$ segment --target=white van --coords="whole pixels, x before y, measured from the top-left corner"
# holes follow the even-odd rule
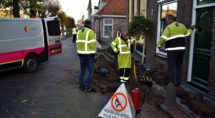
[[[25,71],[29,72],[33,72],[37,70],[39,63],[48,60],[48,57],[54,55],[58,53],[61,53],[62,49],[62,45],[60,39],[60,28],[59,19],[56,17],[49,17],[51,18],[46,18],[42,19],[38,18],[27,19],[13,18],[0,18],[0,71],[23,67]]]

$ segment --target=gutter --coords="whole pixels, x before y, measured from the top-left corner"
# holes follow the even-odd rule
[[[126,18],[126,15],[93,15],[93,17],[109,17],[122,18]]]

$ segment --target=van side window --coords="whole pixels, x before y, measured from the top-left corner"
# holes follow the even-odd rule
[[[47,22],[48,28],[48,32],[50,36],[55,36],[60,35],[60,25],[58,20],[52,20],[54,21],[49,21]]]

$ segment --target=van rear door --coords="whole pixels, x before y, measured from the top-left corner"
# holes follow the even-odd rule
[[[46,32],[48,47],[48,52],[49,56],[51,56],[62,52],[62,46],[60,36],[60,26],[59,19],[56,17],[52,17],[50,18],[46,18],[44,19],[46,26]]]

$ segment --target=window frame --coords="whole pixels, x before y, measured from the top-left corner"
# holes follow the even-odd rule
[[[177,12],[178,10],[178,0],[169,1],[165,2],[165,0],[161,0],[159,2],[158,0],[159,7],[158,8],[158,12],[157,27],[157,33],[156,42],[160,39],[161,31],[161,15],[162,13],[161,14],[162,9],[162,5],[173,3],[175,3],[176,1],[177,5]],[[167,58],[167,53],[165,52],[160,51],[158,47],[156,45],[156,55],[164,58]]]
[[[105,38],[109,38],[110,36],[108,35],[107,37],[105,34],[105,26],[111,26],[112,28],[112,29],[111,33],[112,31],[111,36],[114,36],[113,35],[113,19],[111,18],[104,18],[103,21],[103,37]],[[112,24],[105,24],[106,19],[107,20],[111,20]]]
[[[47,25],[48,33],[49,36],[59,36],[61,34],[60,29],[60,24],[59,20],[50,20],[52,21],[47,21]],[[53,25],[53,21],[55,24],[56,25]],[[54,27],[52,26],[57,27],[54,29],[53,28]],[[57,31],[56,31],[56,29],[57,28],[57,30]],[[55,32],[52,31],[54,30]],[[59,31],[59,33],[58,31],[57,33],[58,30]],[[51,27],[50,28],[50,26],[51,26]]]
[[[201,5],[205,5],[208,4],[206,5],[211,4],[215,3],[215,2],[209,1],[203,1],[197,0],[196,3],[197,6]]]

